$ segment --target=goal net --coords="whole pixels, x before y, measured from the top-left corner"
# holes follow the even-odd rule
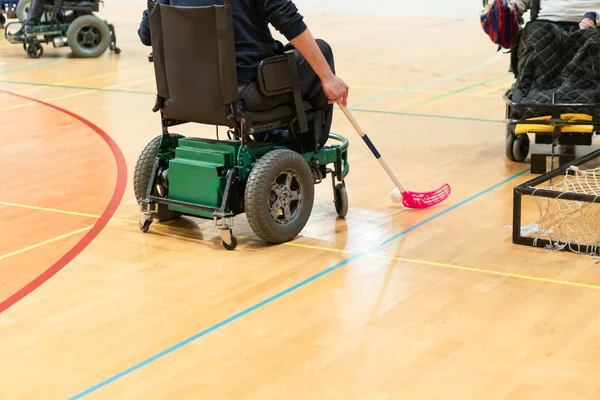
[[[600,155],[593,153],[580,161],[551,172],[520,186],[515,189],[514,221],[517,226],[513,228],[513,239],[515,243],[545,248],[557,251],[566,251],[597,256],[600,254],[600,166],[597,159]],[[523,210],[534,211],[530,208],[535,208],[536,222],[525,229],[520,226]],[[535,207],[525,208],[522,204],[522,195],[534,197]]]

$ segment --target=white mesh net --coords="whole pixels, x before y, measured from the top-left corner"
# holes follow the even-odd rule
[[[536,188],[536,191],[543,189],[562,193],[558,198],[534,197],[537,204],[540,217],[537,231],[534,238],[536,246],[538,240],[545,239],[551,243],[546,247],[551,250],[563,250],[568,247],[570,251],[577,253],[583,253],[597,256],[600,245],[600,206],[592,200],[600,198],[600,168],[585,170],[572,166],[567,170],[567,174],[551,181],[546,184]],[[589,195],[589,201],[582,201],[568,200],[564,198],[567,193],[573,193]]]

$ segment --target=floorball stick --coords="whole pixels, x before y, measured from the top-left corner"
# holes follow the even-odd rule
[[[351,112],[347,107],[340,105],[340,108],[376,158],[394,183],[396,187],[392,190],[391,195],[392,200],[396,202],[402,202],[405,207],[417,209],[429,208],[442,202],[449,197],[451,190],[450,186],[445,184],[436,190],[423,193],[406,191],[391,170],[366,133],[361,127]]]

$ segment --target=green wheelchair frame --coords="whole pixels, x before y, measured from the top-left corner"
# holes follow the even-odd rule
[[[250,112],[240,108],[235,61],[230,0],[226,0],[223,6],[197,7],[176,7],[153,3],[149,8],[153,52],[149,59],[154,65],[158,91],[154,112],[160,111],[163,133],[149,143],[139,157],[134,174],[134,190],[141,210],[140,229],[147,233],[155,218],[161,221],[175,220],[183,215],[213,220],[220,231],[222,244],[228,251],[236,248],[237,240],[232,231],[234,217],[245,212],[251,228],[260,239],[273,244],[290,241],[300,233],[311,216],[314,198],[314,187],[331,174],[335,208],[339,217],[344,218],[349,210],[345,179],[349,172],[348,153],[349,142],[340,135],[329,133],[329,140],[337,143],[321,147],[317,141],[324,123],[324,114],[302,101],[294,53],[290,52],[264,60],[258,68],[258,86],[265,96],[286,93],[293,99],[292,104],[261,112]],[[168,128],[189,122],[228,126],[228,140],[183,137],[170,132]],[[257,139],[259,134],[285,128],[295,139],[288,145],[278,145]],[[182,31],[181,18],[198,21],[194,32]],[[180,84],[181,76],[193,76],[188,83]],[[214,75],[193,73],[199,71],[214,71]],[[218,34],[208,35],[206,29],[216,29]],[[196,49],[190,55],[188,48]]]

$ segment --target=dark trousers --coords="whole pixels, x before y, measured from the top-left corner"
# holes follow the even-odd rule
[[[286,51],[292,50],[295,54],[301,89],[302,99],[310,104],[315,111],[323,111],[325,118],[324,126],[321,135],[317,140],[321,148],[327,140],[331,127],[333,115],[333,105],[328,103],[328,99],[323,90],[320,79],[305,58],[291,44],[287,44],[284,49]],[[240,97],[249,111],[264,111],[269,110],[292,101],[291,95],[287,94],[275,96],[268,96],[263,95],[255,82],[244,86],[240,93]],[[331,48],[324,40],[318,39],[316,41],[320,49],[332,70],[335,74],[334,56]]]
[[[45,0],[32,0],[30,4],[27,21],[24,22],[24,25],[31,26],[39,25],[42,16],[44,12]]]

